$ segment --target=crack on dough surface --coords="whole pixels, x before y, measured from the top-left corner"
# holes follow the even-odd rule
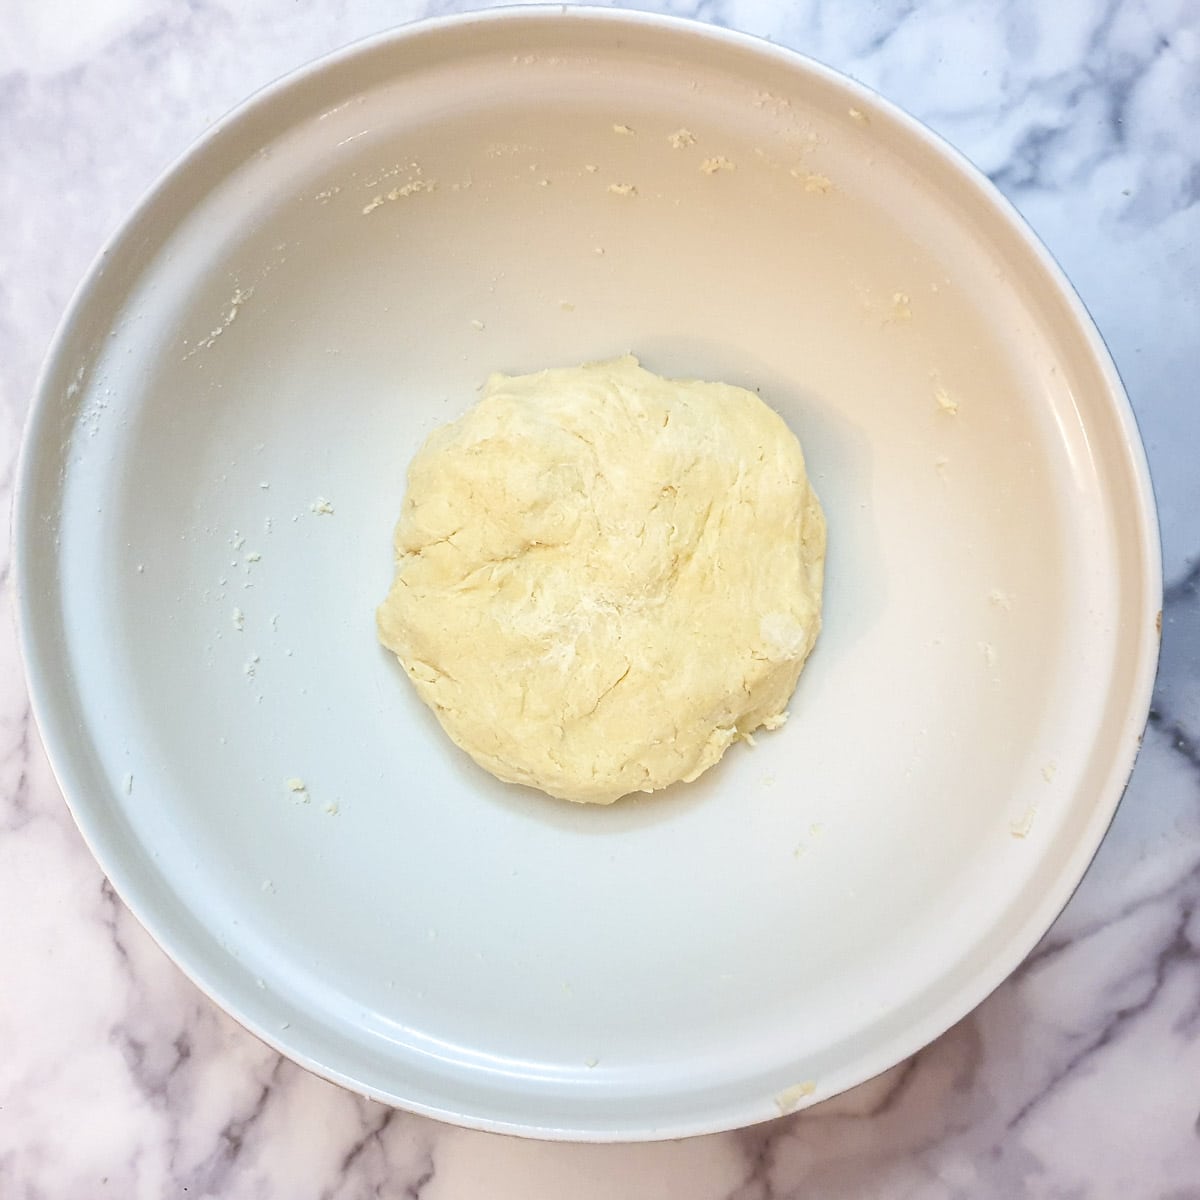
[[[633,791],[653,791],[700,775],[755,729],[778,727],[819,629],[825,543],[825,518],[807,478],[801,446],[781,418],[753,393],[723,384],[664,380],[626,358],[515,377],[493,375],[474,410],[432,434],[409,466],[407,493],[395,534],[396,576],[377,617],[379,634],[452,739],[493,775],[572,801],[607,803]]]

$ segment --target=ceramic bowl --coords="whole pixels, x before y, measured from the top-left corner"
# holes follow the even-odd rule
[[[824,67],[759,40],[657,16],[553,7],[490,12],[417,25],[342,51],[268,88],[221,122],[159,181],[93,267],[55,340],[26,432],[15,525],[20,624],[36,715],[63,792],[88,843],[124,901],[188,976],[252,1032],[310,1070],[389,1103],[474,1127],[554,1138],[659,1139],[746,1125],[828,1097],[904,1059],[966,1014],[1028,954],[1077,885],[1111,818],[1139,746],[1155,666],[1161,578],[1151,489],[1130,406],[1094,326],[1050,256],[996,191],[952,149],[882,99]],[[631,351],[655,372],[756,388],[800,436],[830,524],[824,629],[782,729],[736,748],[698,782],[604,807],[577,807],[495,781],[450,743],[374,635],[409,458],[432,429],[469,408],[488,373],[577,364]]]

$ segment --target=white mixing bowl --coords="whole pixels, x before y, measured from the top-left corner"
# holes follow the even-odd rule
[[[533,8],[433,21],[348,49],[268,89],[221,123],[165,175],[92,269],[55,342],[27,431],[16,516],[20,619],[35,712],[77,823],[120,894],[169,954],[220,1006],[295,1061],[368,1095],[468,1125],[550,1138],[668,1138],[745,1124],[827,1097],[907,1057],[969,1011],[1029,953],[1080,879],[1110,820],[1135,756],[1156,663],[1160,576],[1152,493],[1131,411],[1097,332],[1056,266],[1006,202],[952,150],[878,97],[798,55],[725,31],[634,13]],[[699,782],[605,808],[575,807],[491,779],[448,742],[375,636],[373,612],[392,576],[390,539],[410,456],[432,428],[467,409],[487,373],[576,364],[632,351],[655,372],[756,387],[801,436],[830,524],[825,628],[782,730],[735,749]]]

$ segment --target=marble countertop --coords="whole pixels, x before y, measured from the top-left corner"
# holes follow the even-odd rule
[[[281,1059],[208,1002],[161,953],[114,896],[75,831],[32,727],[12,622],[8,544],[0,552],[0,982],[0,1198],[15,1200],[177,1196],[235,1198],[686,1197],[690,1200],[772,1200],[784,1197],[1200,1197],[1200,468],[1200,404],[1200,9],[1184,0],[1014,0],[885,0],[870,4],[772,4],[764,0],[665,0],[641,5],[734,26],[801,50],[873,86],[926,122],[970,156],[1018,206],[1063,265],[1095,317],[1127,385],[1145,440],[1160,503],[1166,582],[1162,666],[1143,753],[1115,824],[1073,901],[1028,961],[985,1003],[918,1056],[844,1096],[752,1130],[663,1144],[606,1147],[542,1144],[459,1130],[357,1098]],[[160,171],[211,123],[256,88],[319,54],[404,20],[485,5],[429,0],[300,5],[291,0],[94,0],[7,0],[0,39],[0,502],[8,508],[22,424],[41,358],[68,299],[98,248]]]

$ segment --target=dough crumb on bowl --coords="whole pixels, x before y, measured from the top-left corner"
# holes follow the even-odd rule
[[[1033,827],[1038,811],[1038,805],[1030,804],[1020,818],[1011,822],[1009,827],[1011,836],[1016,839],[1023,840],[1028,837]]]
[[[378,632],[452,739],[494,776],[576,802],[602,803],[696,778],[719,760],[733,742],[780,723],[819,631],[826,534],[823,512],[808,479],[800,443],[777,414],[752,392],[725,384],[662,379],[628,357],[516,377],[492,375],[476,408],[432,434],[409,466],[407,492],[395,534],[396,578],[377,614]]]
[[[794,167],[790,169],[789,174],[803,183],[805,192],[813,194],[827,194],[832,190],[833,184],[829,177],[818,172],[813,172],[800,167]]]
[[[810,1097],[815,1093],[816,1085],[814,1081],[805,1081],[787,1088],[776,1095],[774,1099],[781,1115],[785,1115],[795,1110],[802,1101]]]
[[[939,411],[951,417],[957,416],[959,409],[959,401],[950,394],[935,373],[933,378],[934,388],[934,398]]]

